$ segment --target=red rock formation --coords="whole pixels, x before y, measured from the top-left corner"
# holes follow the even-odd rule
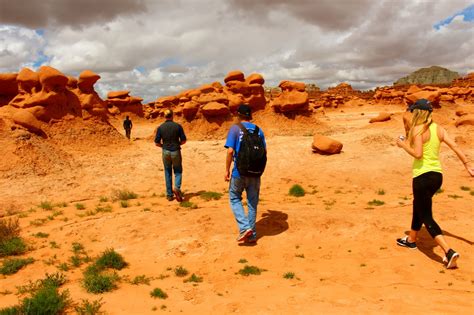
[[[279,87],[281,88],[282,92],[278,97],[274,98],[271,104],[272,108],[277,112],[283,112],[283,113],[302,110],[307,109],[309,102],[309,98],[308,94],[305,89],[305,84],[300,82],[285,81],[280,82]]]
[[[18,92],[17,73],[0,73],[0,107],[4,105],[7,105],[11,100]]]
[[[144,111],[142,103],[143,99],[139,97],[129,95],[130,91],[128,90],[122,90],[120,91],[110,91],[107,95],[106,103],[108,104],[109,112],[110,114],[115,115],[126,112],[133,113],[141,117],[144,115]]]
[[[383,122],[387,121],[391,119],[391,114],[386,112],[382,112],[381,114],[380,112],[378,116],[371,119],[370,119],[369,123],[382,122]]]

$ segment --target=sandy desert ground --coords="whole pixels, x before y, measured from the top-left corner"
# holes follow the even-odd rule
[[[121,253],[130,266],[118,272],[122,279],[115,291],[99,295],[88,294],[81,285],[83,266],[64,272],[69,280],[62,289],[69,289],[73,301],[102,299],[104,311],[110,314],[147,314],[162,313],[205,314],[405,314],[419,312],[434,314],[470,314],[474,308],[473,195],[460,186],[470,187],[474,192],[474,183],[453,153],[443,148],[442,159],[445,170],[443,192],[435,196],[435,217],[445,232],[448,241],[461,255],[458,269],[446,271],[441,262],[442,251],[423,229],[418,250],[410,251],[396,246],[394,241],[409,229],[411,217],[411,158],[394,145],[394,139],[403,132],[400,106],[367,106],[327,112],[319,117],[320,123],[293,130],[284,124],[272,129],[259,119],[268,136],[269,162],[263,179],[257,226],[259,237],[256,247],[238,246],[235,240],[237,229],[228,204],[227,185],[223,180],[225,154],[223,133],[205,141],[193,136],[183,148],[185,197],[198,208],[187,208],[163,199],[164,183],[160,152],[153,144],[151,136],[159,121],[136,120],[131,143],[120,139],[112,145],[64,146],[64,155],[50,157],[67,162],[57,163],[49,172],[31,177],[25,172],[2,169],[0,180],[0,200],[4,215],[21,217],[22,235],[32,248],[25,256],[37,260],[13,276],[0,276],[0,307],[16,304],[18,300],[16,287],[54,272],[72,255],[71,248],[73,241],[83,244],[88,255],[95,257],[109,247]],[[313,154],[310,148],[314,132],[326,134],[345,143],[340,155],[325,156]],[[455,128],[450,121],[453,112],[436,114],[440,120],[449,124],[448,129],[468,155],[473,156],[472,127]],[[126,209],[109,198],[113,189],[128,189],[140,195]],[[180,265],[204,279],[200,284],[186,283],[169,269]],[[368,119],[382,110],[395,113],[390,122],[368,125]],[[243,276],[236,273],[245,265],[242,261],[266,270],[260,275]],[[293,184],[301,184],[308,194],[300,198],[289,196],[288,191]],[[150,285],[133,285],[125,281],[139,275],[152,277]],[[204,190],[224,193],[220,200],[207,201],[199,196]],[[45,200],[66,204],[51,211],[41,209],[38,204]],[[170,296],[164,300],[150,298],[150,291],[158,286]],[[98,205],[111,205],[112,212],[93,214]],[[374,199],[385,201],[382,206],[372,206],[367,203]],[[32,237],[38,232],[49,233],[46,239]],[[284,279],[283,274],[293,271],[295,279]],[[85,210],[76,210],[75,203],[85,204]],[[101,196],[108,196],[108,202],[99,202]],[[113,121],[118,128],[121,121]]]

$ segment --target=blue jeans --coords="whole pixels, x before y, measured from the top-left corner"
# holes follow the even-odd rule
[[[170,151],[163,149],[162,153],[164,168],[165,175],[166,189],[167,196],[169,197],[173,196],[172,183],[172,176],[173,170],[175,175],[175,187],[177,190],[181,190],[182,174],[183,171],[182,164],[181,150],[174,151]]]
[[[239,231],[241,233],[248,229],[253,230],[253,239],[257,238],[256,229],[256,220],[257,208],[259,200],[260,182],[260,177],[241,177],[240,178],[232,177],[230,183],[229,191],[230,205],[238,225]],[[242,194],[244,190],[246,191],[248,208],[248,214],[246,215],[242,202]]]

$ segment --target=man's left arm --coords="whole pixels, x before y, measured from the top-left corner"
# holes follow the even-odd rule
[[[162,138],[161,137],[161,132],[159,127],[157,130],[157,132],[155,138],[155,145],[159,147],[162,147],[162,143],[161,142]]]
[[[180,126],[180,144],[183,145],[185,144],[187,140],[186,135],[185,136],[184,130],[182,126]]]

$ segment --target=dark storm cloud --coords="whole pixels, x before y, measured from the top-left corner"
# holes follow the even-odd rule
[[[0,0],[0,24],[5,24],[23,26],[29,28],[45,28],[49,26],[82,26],[95,23],[104,23],[122,15],[128,15],[146,11],[146,3],[142,0]]]

